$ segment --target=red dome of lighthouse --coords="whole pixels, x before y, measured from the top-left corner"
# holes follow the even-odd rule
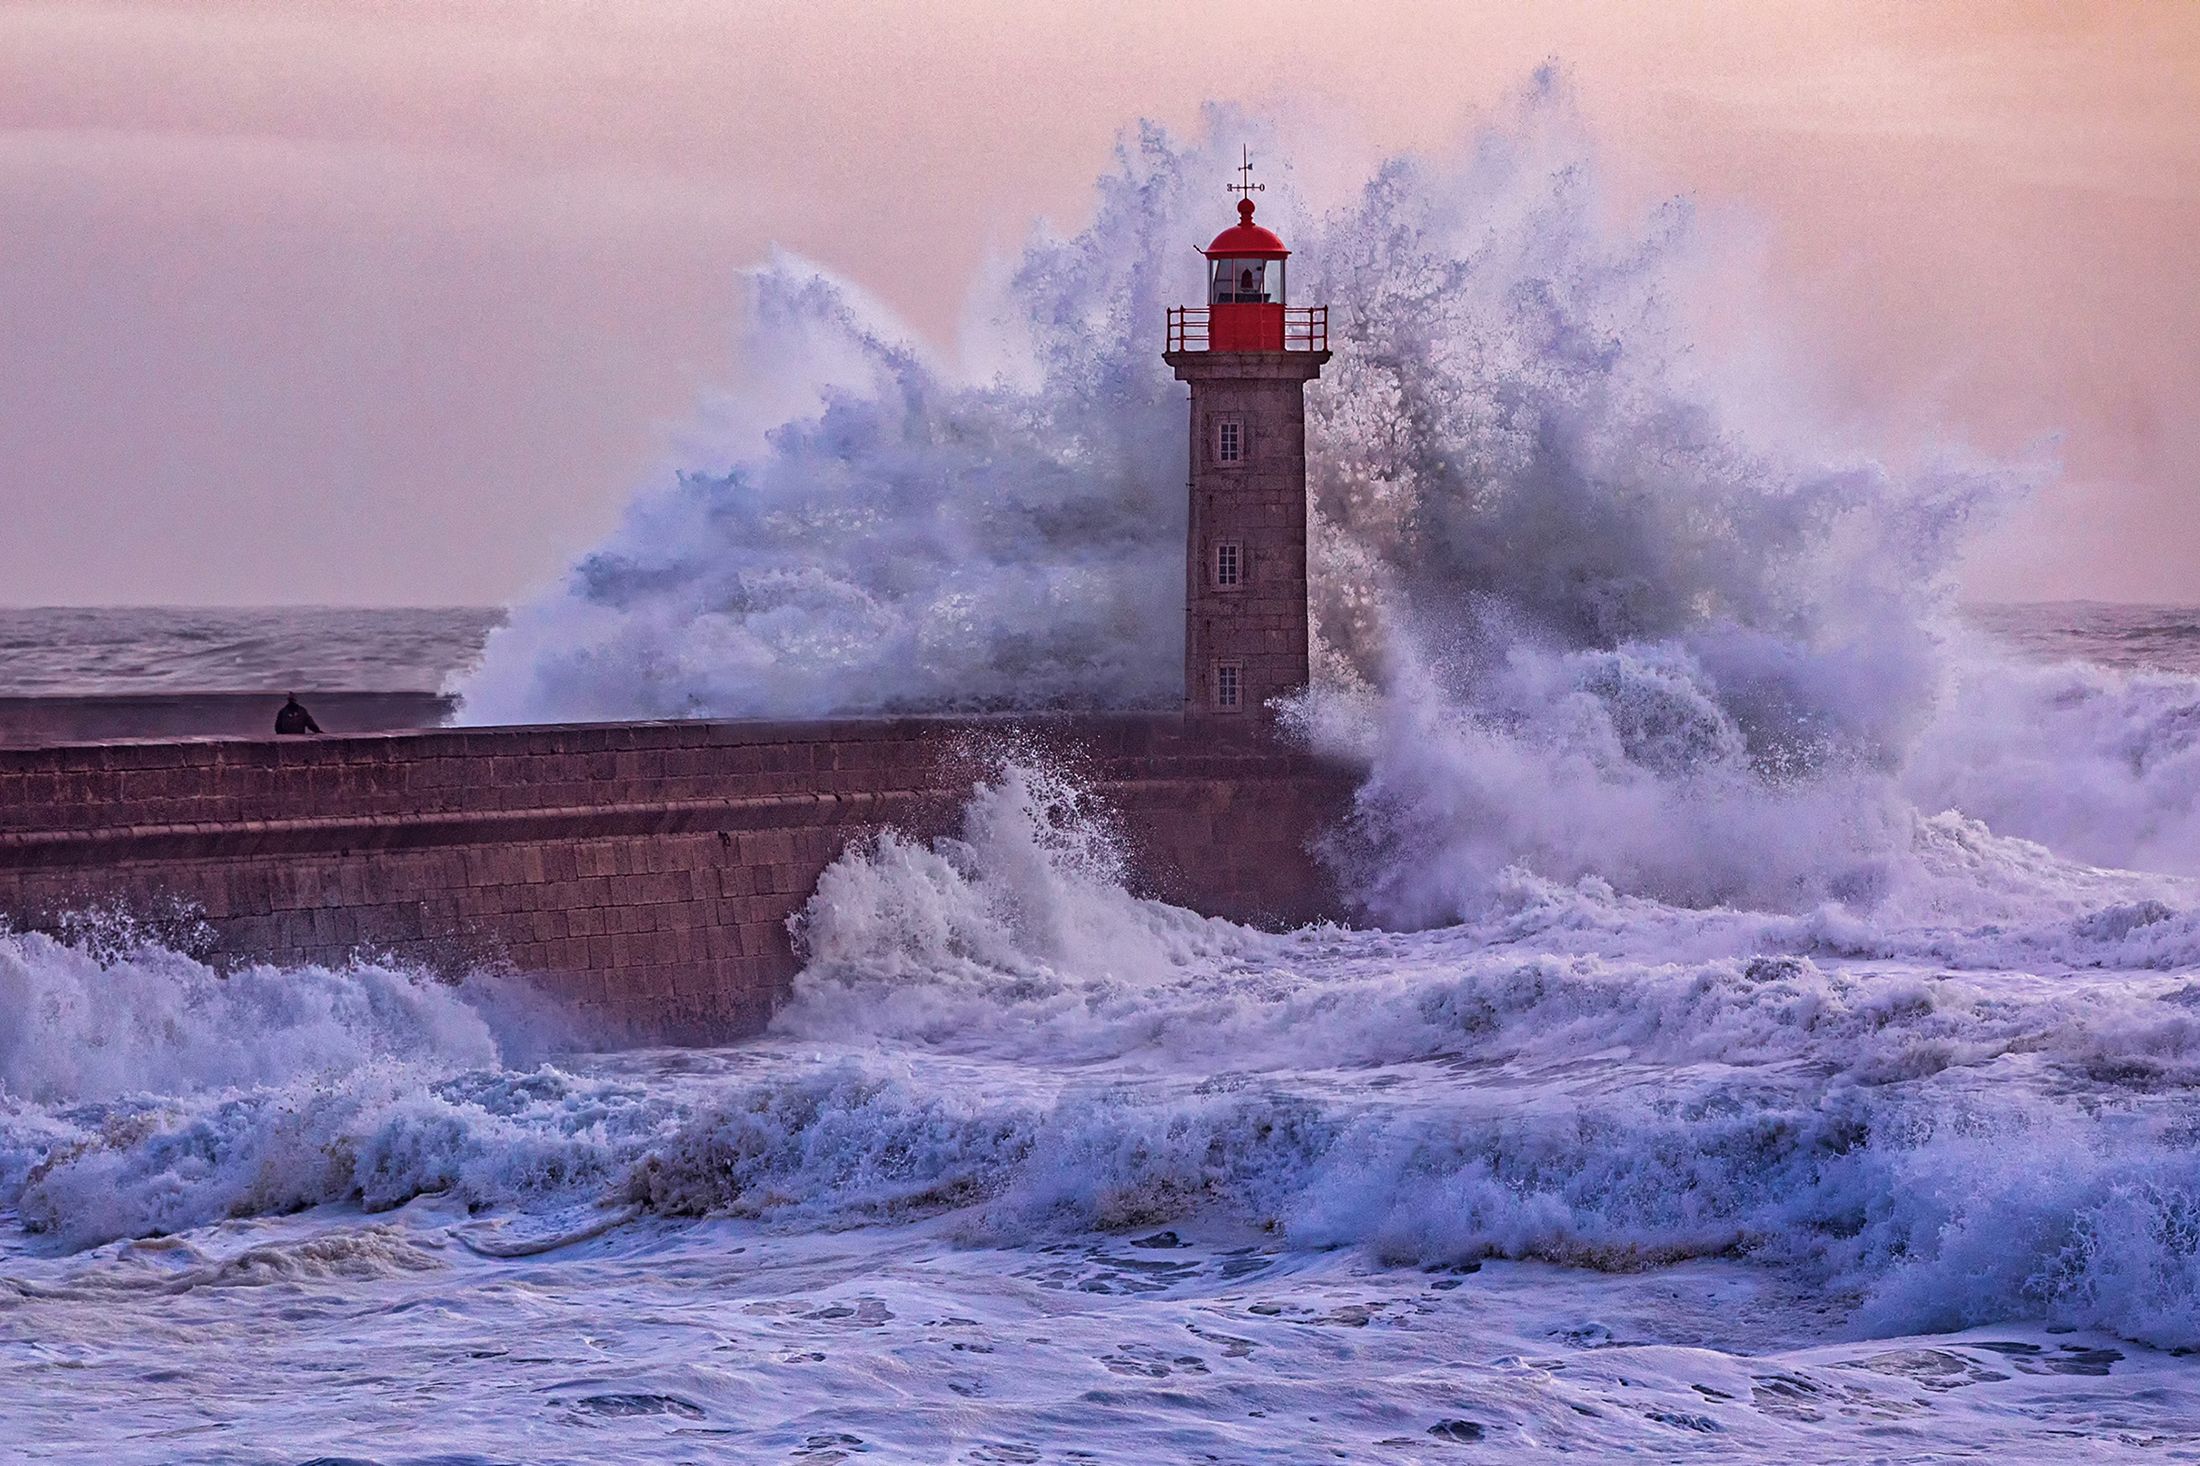
[[[1283,259],[1290,253],[1277,234],[1252,222],[1256,205],[1246,197],[1238,202],[1239,222],[1216,236],[1204,252],[1211,258]]]

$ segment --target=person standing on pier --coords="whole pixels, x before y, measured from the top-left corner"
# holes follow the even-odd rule
[[[319,734],[323,731],[306,708],[298,701],[293,693],[286,693],[286,703],[278,712],[275,722],[275,733],[282,736]]]

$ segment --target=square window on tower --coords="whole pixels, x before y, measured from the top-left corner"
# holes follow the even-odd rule
[[[1218,462],[1228,464],[1240,463],[1244,457],[1244,432],[1242,423],[1234,418],[1221,419],[1217,426],[1216,455]]]
[[[1233,541],[1226,541],[1216,545],[1214,565],[1214,582],[1217,588],[1235,588],[1242,584],[1243,572],[1243,558],[1240,543]]]
[[[1215,663],[1213,688],[1215,709],[1224,712],[1235,712],[1241,709],[1243,668],[1240,663],[1233,661]]]

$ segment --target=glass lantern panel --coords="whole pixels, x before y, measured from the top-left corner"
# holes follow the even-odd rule
[[[1278,303],[1282,300],[1283,262],[1274,260],[1238,258],[1214,260],[1211,264],[1210,303]]]

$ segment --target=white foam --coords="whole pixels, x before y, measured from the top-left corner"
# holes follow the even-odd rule
[[[71,945],[38,933],[0,934],[0,1005],[12,1018],[0,1031],[0,1093],[43,1104],[104,1100],[141,1093],[174,1095],[345,1072],[364,1063],[419,1061],[464,1066],[494,1063],[500,1054],[484,1018],[454,988],[414,972],[365,959],[342,967],[246,965],[226,974],[168,948],[145,942],[114,951],[94,936]]]
[[[655,1112],[646,1102],[602,1110],[606,1088],[549,1070],[504,1069],[525,1059],[554,1021],[538,1013],[542,1003],[484,977],[461,986],[369,959],[339,967],[247,965],[225,973],[171,949],[96,935],[70,944],[36,933],[0,934],[0,1004],[12,1017],[0,1030],[0,1201],[27,1225],[76,1246],[339,1201],[384,1208],[438,1190],[496,1202],[604,1182],[627,1131],[648,1128]]]

